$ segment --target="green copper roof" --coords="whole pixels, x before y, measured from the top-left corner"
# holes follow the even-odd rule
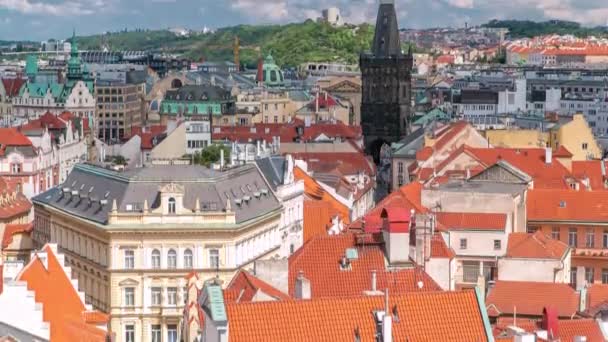
[[[435,120],[444,121],[450,120],[450,116],[448,114],[437,108],[435,108],[425,114],[421,117],[414,121],[413,125],[420,125],[424,126]]]
[[[34,77],[38,72],[38,63],[37,56],[33,55],[28,55],[26,61],[25,72],[26,70],[26,75]]]
[[[263,68],[263,80],[264,84],[268,87],[279,87],[284,86],[284,76],[282,71],[278,65],[276,64],[274,59],[271,54],[268,54],[264,61]]]
[[[189,103],[173,101],[168,100],[164,100],[161,105],[160,113],[172,115],[182,114],[187,116],[195,114],[206,114],[210,113],[215,116],[222,116],[222,111],[221,102],[191,102]]]
[[[205,289],[207,296],[208,302],[208,306],[211,316],[211,317],[214,322],[223,321],[227,321],[227,316],[223,297],[223,293],[221,287],[217,285],[208,285]]]

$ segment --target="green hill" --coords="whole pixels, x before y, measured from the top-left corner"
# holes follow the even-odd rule
[[[348,63],[357,63],[360,51],[369,49],[373,38],[373,26],[367,24],[335,28],[323,23],[317,23],[310,20],[302,23],[283,25],[254,26],[246,25],[223,28],[211,34],[195,34],[188,37],[178,37],[166,30],[122,32],[78,38],[80,48],[86,50],[97,50],[104,44],[116,51],[125,50],[145,50],[175,53],[197,60],[209,60],[216,61],[233,59],[233,45],[235,37],[239,37],[241,46],[240,53],[241,62],[252,68],[256,65],[260,51],[264,54],[271,52],[280,65],[295,66],[305,62],[325,62],[332,61]]]
[[[594,35],[595,36],[604,36],[608,35],[608,30],[604,27],[597,27],[593,28],[589,27],[584,27],[580,24],[575,22],[559,20],[554,20],[542,22],[538,22],[522,20],[493,20],[483,25],[483,27],[500,28],[505,28],[509,29],[509,35],[514,38],[531,37],[542,35],[558,34],[563,35],[571,34],[576,36],[583,37]]]

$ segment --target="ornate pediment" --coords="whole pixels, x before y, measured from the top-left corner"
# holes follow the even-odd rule
[[[184,194],[185,190],[184,186],[179,184],[173,183],[167,183],[169,184],[161,185],[158,190],[162,193],[180,194]]]
[[[129,278],[128,278],[119,282],[118,285],[122,287],[123,286],[135,286],[139,285],[139,282],[133,279]]]
[[[360,85],[350,81],[346,80],[341,82],[340,82],[326,88],[327,91],[332,92],[341,93],[339,92],[350,93],[356,93],[361,92],[361,87]]]

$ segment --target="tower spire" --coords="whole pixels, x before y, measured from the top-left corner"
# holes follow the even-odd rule
[[[399,34],[399,30],[394,0],[380,0],[380,5],[375,30],[375,34],[372,49],[373,54],[378,57],[385,57],[402,55]]]

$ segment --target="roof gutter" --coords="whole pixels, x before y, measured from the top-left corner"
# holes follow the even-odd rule
[[[477,285],[475,288],[475,293],[479,308],[482,318],[484,324],[484,328],[488,342],[495,342],[494,337],[485,305],[485,299],[482,294],[480,289]]]

